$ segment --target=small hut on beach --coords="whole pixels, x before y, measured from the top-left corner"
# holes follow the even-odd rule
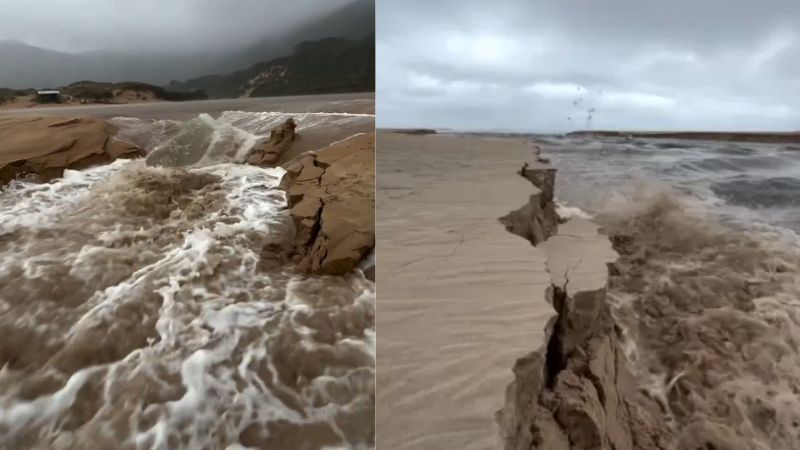
[[[60,103],[61,100],[60,95],[60,91],[56,90],[37,90],[36,95],[36,99],[38,103]]]

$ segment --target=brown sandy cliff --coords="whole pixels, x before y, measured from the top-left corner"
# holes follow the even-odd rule
[[[374,213],[375,197],[375,156],[374,149],[375,135],[372,133],[351,138],[316,151],[304,153],[284,165],[287,172],[281,184],[287,193],[290,213],[296,226],[295,257],[301,270],[319,274],[343,274],[355,269],[375,245]]]
[[[280,185],[286,191],[289,211],[295,226],[295,236],[291,252],[299,270],[309,273],[339,275],[349,272],[363,264],[374,247],[375,237],[374,225],[375,183],[374,133],[359,135],[310,151],[302,151],[304,147],[318,141],[318,136],[307,142],[296,131],[296,123],[290,118],[272,130],[268,139],[255,145],[247,159],[249,164],[284,167],[287,171]],[[362,266],[367,277],[374,279],[374,270]]]
[[[93,165],[107,163],[119,158],[137,157],[143,155],[142,150],[130,144],[112,139],[117,131],[116,127],[103,120],[85,117],[20,117],[10,116],[0,118],[0,184],[4,184],[17,177],[32,174],[45,181],[60,177],[66,169],[82,169]]]
[[[254,165],[273,166],[279,163],[279,159],[291,148],[299,136],[296,132],[296,124],[292,118],[288,118],[284,123],[272,129],[268,139],[256,144],[247,158],[247,162]]]
[[[529,181],[536,187],[536,191],[531,195],[528,203],[500,219],[501,223],[505,225],[508,231],[526,239],[535,245],[543,242],[556,232],[559,219],[555,210],[554,194],[556,169],[552,168],[547,161],[539,158],[539,147],[535,148],[537,160],[532,163],[526,163],[518,174]]]
[[[509,231],[522,236],[544,250],[552,283],[546,294],[556,313],[547,324],[544,342],[540,348],[519,359],[513,368],[515,380],[507,387],[505,406],[496,413],[504,448],[508,450],[536,449],[559,450],[604,450],[673,449],[675,440],[666,417],[655,402],[640,392],[634,376],[628,368],[626,356],[622,350],[620,332],[613,319],[607,297],[608,265],[617,258],[608,238],[600,234],[595,224],[585,219],[573,218],[557,226],[551,209],[555,171],[545,165],[537,164],[524,171],[524,176],[537,186],[540,192],[532,197],[531,203],[501,219]]]

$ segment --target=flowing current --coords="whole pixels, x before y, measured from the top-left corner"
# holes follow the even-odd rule
[[[678,439],[680,449],[800,449],[800,248],[797,234],[800,230],[800,148],[786,145],[660,140],[585,140],[549,137],[542,141],[543,152],[559,168],[557,191],[562,214],[588,214],[594,217],[609,234],[620,257],[611,270],[609,296],[626,338],[627,352],[651,396],[658,400]]]
[[[115,118],[121,137],[149,151],[146,160],[122,161],[81,171],[67,171],[63,178],[47,184],[14,181],[0,193],[0,449],[243,449],[290,448],[305,449],[374,448],[375,285],[358,273],[343,277],[298,276],[290,271],[284,252],[291,243],[293,230],[279,182],[284,170],[239,164],[255,142],[287,117],[284,113],[224,112],[218,119],[204,114],[185,122]],[[325,134],[343,139],[355,129],[372,126],[374,116],[327,113],[292,114],[302,135]]]

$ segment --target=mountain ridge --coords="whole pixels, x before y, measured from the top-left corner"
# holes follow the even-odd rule
[[[163,86],[174,80],[186,80],[212,74],[224,74],[249,67],[255,64],[291,54],[295,46],[300,42],[330,37],[359,38],[375,32],[374,0],[356,0],[321,18],[310,20],[295,27],[293,31],[276,38],[265,38],[241,44],[239,50],[223,53],[216,51],[200,49],[192,52],[177,53],[143,52],[115,50],[98,50],[76,53],[69,53],[35,46],[16,40],[0,40],[0,86],[15,89],[41,88],[67,85],[80,80],[96,80],[106,82],[122,82],[132,80]]]
[[[373,33],[361,39],[355,40],[330,37],[314,41],[305,41],[298,44],[292,54],[256,64],[248,68],[225,75],[210,75],[196,78],[181,82],[170,83],[167,87],[173,91],[187,93],[203,90],[211,98],[250,97],[374,91],[375,81],[375,39]]]

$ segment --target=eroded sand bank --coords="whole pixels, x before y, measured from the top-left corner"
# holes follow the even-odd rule
[[[515,360],[540,344],[546,322],[554,312],[542,297],[551,280],[545,269],[544,253],[522,238],[507,232],[497,219],[523,206],[538,189],[515,173],[534,151],[519,139],[482,138],[439,135],[416,136],[383,132],[378,134],[377,246],[380,295],[377,318],[378,338],[377,448],[383,449],[493,449],[501,445],[493,415],[503,404],[505,387],[513,378],[511,370]]]

